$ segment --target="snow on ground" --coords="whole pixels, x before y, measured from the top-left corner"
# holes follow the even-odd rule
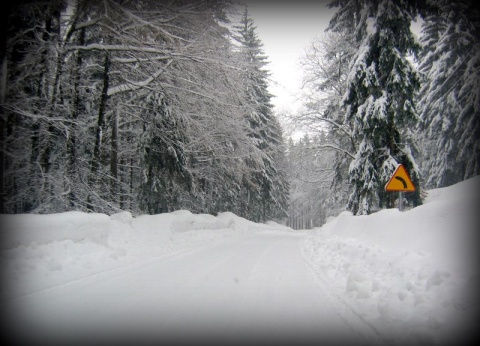
[[[45,215],[24,214],[20,215],[1,215],[2,236],[0,241],[3,283],[0,297],[10,299],[55,286],[86,276],[156,257],[188,250],[223,240],[257,232],[275,229],[292,230],[277,223],[257,224],[236,216],[232,213],[222,213],[217,216],[203,214],[195,215],[188,211],[181,210],[170,213],[155,215],[143,215],[135,218],[128,212],[123,212],[109,216],[102,214],[92,214],[73,212]]]
[[[248,254],[248,248],[257,249],[256,258],[265,262],[266,274],[243,278],[258,284],[272,282],[282,277],[282,257],[295,253],[261,250],[267,239],[276,239],[290,250],[297,246],[304,259],[316,274],[319,292],[328,292],[330,299],[346,320],[362,321],[386,344],[448,344],[476,334],[480,323],[477,299],[480,286],[477,249],[479,224],[478,216],[480,176],[450,187],[429,191],[424,205],[404,212],[395,209],[383,210],[368,216],[354,216],[345,211],[320,228],[297,232],[276,223],[256,224],[226,212],[218,215],[195,215],[187,211],[178,211],[166,214],[134,217],[126,211],[112,216],[75,212],[47,215],[0,215],[2,283],[0,297],[3,306],[15,301],[29,301],[43,294],[49,297],[55,293],[51,289],[67,290],[66,284],[77,282],[95,282],[96,275],[124,268],[146,268],[154,263],[167,268],[166,262],[151,262],[166,256],[187,254],[198,249],[207,249],[202,256],[181,257],[184,264],[190,258],[198,260],[216,261],[205,257],[210,248],[221,254],[221,249],[246,249],[245,256],[252,268],[260,268]],[[247,264],[238,253],[225,262],[232,266],[232,274]],[[307,284],[301,281],[296,289],[289,288],[289,299],[294,291],[301,297]],[[219,294],[227,298],[230,285],[217,288]],[[255,306],[260,306],[259,297],[244,298]],[[258,292],[249,285],[246,295],[251,296]],[[201,263],[192,264],[192,268],[202,268]],[[296,234],[293,238],[285,237],[285,233]],[[223,267],[222,278],[228,275]],[[242,287],[236,280],[236,290]],[[295,271],[291,264],[287,270]],[[280,299],[276,304],[286,304]],[[264,287],[269,293],[272,287]],[[264,235],[255,239],[255,234]],[[278,311],[286,310],[279,306]]]
[[[393,209],[383,210],[368,216],[353,216],[348,212],[344,212],[313,232],[304,242],[304,255],[315,269],[317,273],[340,297],[355,312],[387,338],[386,342],[430,344],[456,344],[462,336],[475,336],[480,325],[478,305],[478,294],[480,287],[478,244],[479,219],[476,215],[480,205],[479,190],[480,176],[453,186],[429,191],[424,205],[404,212]]]

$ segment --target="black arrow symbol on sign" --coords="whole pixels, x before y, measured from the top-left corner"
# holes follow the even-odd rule
[[[407,189],[407,184],[405,180],[401,177],[396,176],[395,179],[400,180],[402,183],[405,189]]]

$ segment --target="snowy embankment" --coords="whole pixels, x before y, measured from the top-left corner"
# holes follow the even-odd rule
[[[51,309],[42,297],[60,295],[52,300],[69,298],[76,287],[89,282],[98,283],[101,303],[113,309],[126,299],[104,301],[101,288],[104,284],[101,278],[125,278],[142,268],[149,269],[153,263],[160,268],[169,268],[168,256],[178,254],[183,267],[173,267],[178,282],[192,278],[180,276],[190,268],[206,268],[211,271],[226,262],[227,268],[221,269],[219,285],[214,291],[229,297],[220,311],[241,310],[236,300],[246,299],[253,302],[249,307],[261,306],[270,311],[284,311],[293,301],[299,316],[306,307],[299,310],[295,304],[314,298],[305,295],[310,283],[301,279],[291,281],[293,286],[278,287],[272,291],[273,283],[305,270],[298,259],[294,261],[289,256],[300,253],[300,243],[303,257],[315,271],[317,279],[315,288],[325,300],[319,305],[334,310],[347,321],[356,321],[366,325],[383,344],[450,344],[476,334],[479,326],[478,295],[480,289],[478,259],[479,197],[480,176],[450,187],[430,191],[424,205],[404,212],[394,209],[384,210],[368,216],[353,216],[346,211],[320,228],[302,231],[285,238],[286,233],[293,232],[290,228],[273,223],[259,224],[248,221],[231,213],[222,213],[217,216],[193,214],[185,210],[166,214],[134,217],[126,211],[112,216],[71,212],[48,215],[0,215],[2,276],[1,302],[9,306],[27,306],[24,320],[30,316],[29,310],[37,306],[40,316],[44,315],[43,303],[47,304],[46,311]],[[151,276],[140,280],[138,284],[155,286],[156,281],[169,283],[171,273],[162,277]],[[146,301],[160,302],[157,298],[140,295],[146,287],[134,289],[136,282],[129,282],[126,287]],[[290,252],[270,249],[262,236],[267,232],[273,245],[285,243]],[[239,321],[250,321],[258,312],[244,308]],[[311,308],[301,321],[324,325],[328,325],[329,320],[313,321]],[[271,292],[282,292],[289,289],[288,299],[272,300]],[[203,304],[205,298],[195,289],[197,300],[186,300],[190,303]],[[239,282],[256,282],[254,289],[247,285],[244,293]],[[235,275],[234,286],[225,286],[225,278]],[[181,289],[189,297],[191,287],[177,286],[173,291]],[[249,252],[250,248],[259,250],[254,263]],[[199,263],[183,268],[190,257]],[[259,274],[255,269],[245,269],[246,261],[254,268],[264,268]],[[216,250],[214,258],[206,256],[214,246]],[[107,318],[115,320],[117,313],[110,314],[106,309]],[[241,249],[240,253],[229,254],[227,249]],[[51,318],[57,316],[58,311],[52,309]],[[229,263],[222,257],[234,256]],[[163,317],[163,306],[156,312]],[[207,292],[212,305],[218,306]],[[273,313],[266,316],[274,322]],[[258,296],[261,290],[270,293]],[[293,294],[304,299],[292,299]],[[98,288],[94,284],[91,294]],[[204,251],[191,257],[196,251]],[[177,300],[183,301],[181,294]]]
[[[478,295],[480,288],[478,258],[479,207],[480,203],[479,193],[480,176],[449,187],[429,191],[424,205],[404,212],[395,209],[383,210],[368,216],[353,216],[348,212],[344,212],[318,229],[304,241],[303,255],[311,264],[319,277],[336,292],[338,298],[369,324],[388,342],[399,344],[451,344],[464,338],[477,335],[479,326]]]
[[[258,224],[241,218],[231,213],[222,213],[217,216],[202,214],[195,215],[188,211],[177,211],[171,213],[133,217],[130,212],[123,212],[109,216],[103,214],[72,212],[44,215],[23,214],[19,215],[0,215],[1,235],[1,258],[4,283],[2,287],[2,298],[10,299],[75,280],[101,272],[141,261],[148,261],[153,258],[183,251],[188,251],[216,241],[233,239],[256,232],[277,229],[292,230],[276,223]]]

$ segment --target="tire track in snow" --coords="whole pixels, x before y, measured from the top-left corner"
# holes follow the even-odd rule
[[[96,337],[113,338],[118,342],[138,341],[143,339],[188,343],[219,341],[243,343],[248,342],[266,342],[308,344],[322,342],[346,344],[345,340],[358,342],[359,336],[368,341],[365,330],[358,331],[357,323],[349,323],[354,319],[345,309],[339,311],[339,304],[328,292],[328,286],[316,284],[312,270],[302,255],[301,246],[304,235],[279,231],[253,234],[212,244],[204,245],[200,248],[158,257],[105,271],[45,290],[35,292],[8,303],[12,309],[19,302],[23,309],[11,321],[29,329],[29,337],[41,340],[53,335],[61,341],[84,338],[94,342]]]
[[[323,279],[328,275],[320,269],[316,267],[314,263],[310,261],[309,257],[305,252],[305,248],[302,244],[301,249],[301,253],[303,258],[310,269],[315,281],[333,304],[342,309],[339,313],[348,325],[349,325],[360,334],[364,340],[370,345],[379,345],[392,344],[392,340],[385,338],[378,330],[375,326],[358,314],[352,306],[338,293],[333,293],[338,289],[334,288],[331,288],[327,280]]]

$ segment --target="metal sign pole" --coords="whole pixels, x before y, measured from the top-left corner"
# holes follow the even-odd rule
[[[399,211],[402,211],[403,207],[403,198],[402,191],[399,191]]]

